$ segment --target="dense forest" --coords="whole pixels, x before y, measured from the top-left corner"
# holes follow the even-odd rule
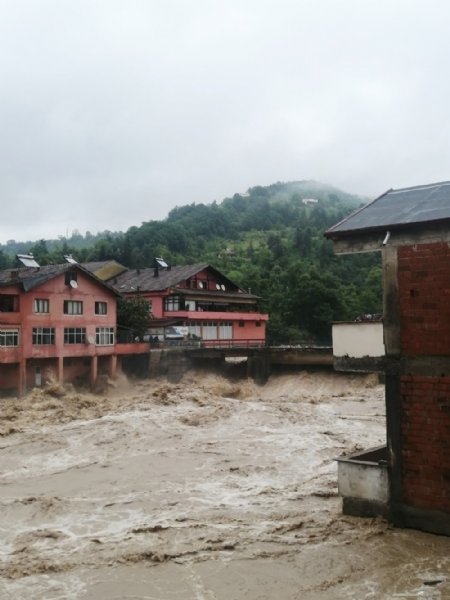
[[[236,194],[220,203],[187,205],[174,208],[165,220],[145,222],[124,232],[105,232],[94,236],[88,232],[84,237],[78,233],[69,238],[18,243],[12,240],[0,248],[0,269],[14,265],[16,252],[31,252],[41,265],[62,262],[64,254],[72,254],[79,262],[114,259],[129,267],[153,266],[154,256],[163,256],[170,264],[209,263],[223,272],[236,283],[261,297],[260,308],[269,313],[268,338],[271,343],[288,343],[329,342],[332,320],[352,320],[362,313],[381,312],[381,266],[379,253],[336,257],[333,253],[332,243],[324,238],[324,231],[368,200],[314,182],[304,181],[253,187],[245,194]]]

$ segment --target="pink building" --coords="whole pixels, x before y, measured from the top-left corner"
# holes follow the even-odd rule
[[[126,270],[107,280],[119,294],[129,297],[139,295],[150,301],[153,322],[148,334],[159,338],[174,339],[183,337],[201,340],[203,345],[245,345],[260,346],[265,344],[267,315],[258,311],[258,296],[245,291],[212,266],[205,264],[170,267],[161,259],[156,259],[154,268]],[[105,270],[105,263],[86,263],[85,267],[100,275],[101,270]]]
[[[60,382],[87,380],[93,387],[102,373],[115,377],[118,355],[145,352],[144,344],[130,348],[116,344],[116,303],[118,295],[110,286],[80,265],[67,263],[59,265],[27,267],[0,271],[0,391],[15,391],[20,395],[29,387],[38,386],[50,379]]]

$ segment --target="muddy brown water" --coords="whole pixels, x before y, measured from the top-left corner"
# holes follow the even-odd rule
[[[193,373],[175,386],[158,379],[132,384],[123,379],[101,395],[82,394],[53,385],[22,398],[0,401],[1,494],[0,533],[0,598],[19,600],[105,599],[152,600],[292,600],[450,598],[450,539],[410,530],[394,529],[381,519],[359,519],[342,516],[336,483],[336,456],[385,442],[384,390],[375,377],[303,372],[272,377],[263,388],[248,381],[232,382],[215,375]]]

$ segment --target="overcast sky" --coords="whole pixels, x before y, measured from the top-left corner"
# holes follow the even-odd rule
[[[377,196],[387,189],[450,179],[450,2],[443,0],[75,0],[0,0],[0,242],[56,237],[78,231],[125,230],[144,221],[164,218],[173,206],[220,200],[253,186],[311,178],[362,195]]]

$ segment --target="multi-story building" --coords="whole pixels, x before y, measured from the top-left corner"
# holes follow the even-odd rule
[[[116,343],[116,305],[118,294],[110,286],[76,263],[70,263],[40,267],[29,258],[24,261],[31,266],[0,271],[0,391],[16,391],[19,395],[29,387],[40,385],[45,380],[53,379],[58,382],[84,380],[94,386],[100,373],[115,377],[118,353],[143,352],[144,348],[119,348]]]
[[[156,259],[154,268],[130,269],[109,277],[107,280],[117,292],[126,297],[133,297],[138,295],[147,299],[151,306],[152,322],[149,331],[150,337],[172,339],[184,337],[201,340],[203,345],[245,345],[260,346],[265,344],[268,315],[258,311],[259,297],[239,287],[218,270],[207,264],[200,264],[181,266],[170,266],[162,259]],[[85,263],[85,267],[100,276],[105,270],[108,263]]]

